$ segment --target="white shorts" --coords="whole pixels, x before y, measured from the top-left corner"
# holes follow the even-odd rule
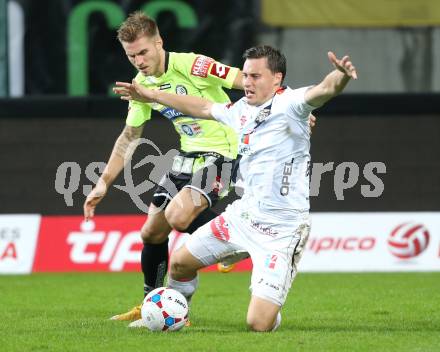
[[[185,244],[192,255],[207,266],[218,262],[227,255],[235,251],[244,250],[249,253],[253,263],[251,286],[252,295],[265,299],[280,306],[284,304],[289,290],[297,272],[297,266],[303,252],[310,230],[310,222],[308,213],[303,213],[288,223],[276,223],[272,221],[256,219],[247,211],[242,211],[240,206],[234,206],[235,201],[226,211],[197,230],[188,240]]]

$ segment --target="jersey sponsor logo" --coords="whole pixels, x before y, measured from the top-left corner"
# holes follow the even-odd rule
[[[247,120],[247,116],[243,115],[242,115],[240,119],[240,126],[241,128],[246,124]]]
[[[201,55],[197,56],[193,63],[191,70],[191,75],[202,77],[206,78],[207,76],[209,67],[214,61],[213,59],[205,56]]]
[[[215,237],[219,239],[224,241],[228,241],[230,238],[228,227],[228,225],[225,221],[225,219],[220,215],[211,221],[210,224],[211,230]]]
[[[182,85],[177,85],[176,88],[176,94],[179,95],[187,95],[187,89]]]
[[[167,84],[163,84],[159,86],[159,90],[166,90],[170,88],[171,88],[171,84],[169,83],[165,83]]]
[[[184,115],[184,114],[173,108],[172,108],[167,107],[161,110],[160,111],[160,112],[163,116],[172,121],[173,120]]]
[[[180,126],[182,133],[190,137],[192,137],[201,133],[201,127],[199,124],[195,123],[193,124],[184,124]]]
[[[260,223],[251,219],[250,223],[252,228],[256,229],[259,232],[265,235],[267,235],[271,237],[277,237],[278,233],[278,232],[271,227],[267,225]]]
[[[285,162],[283,172],[280,190],[280,194],[283,196],[287,196],[289,194],[290,188],[290,179],[289,179],[292,174],[292,173],[294,158],[289,162]]]
[[[226,78],[229,72],[230,68],[230,67],[227,66],[216,62],[212,65],[210,72],[210,74],[218,77],[224,79]]]

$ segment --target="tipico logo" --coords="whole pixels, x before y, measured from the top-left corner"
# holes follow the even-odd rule
[[[391,253],[395,256],[403,259],[407,259],[415,257],[422,253],[429,245],[430,236],[427,228],[423,224],[409,223],[403,223],[394,228],[388,239],[388,247]]]

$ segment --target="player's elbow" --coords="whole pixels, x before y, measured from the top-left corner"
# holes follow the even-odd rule
[[[142,125],[138,127],[126,126],[125,127],[120,137],[129,142],[136,140],[141,137],[143,130],[143,125]]]

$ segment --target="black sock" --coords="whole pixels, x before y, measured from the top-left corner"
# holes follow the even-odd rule
[[[213,219],[219,215],[210,208],[207,208],[201,213],[199,215],[188,227],[184,232],[191,234],[194,232],[200,227]]]
[[[164,286],[164,281],[168,268],[168,237],[163,243],[159,244],[144,244],[142,251],[141,258],[141,263],[142,269],[144,276],[144,297],[151,291],[156,288]]]

